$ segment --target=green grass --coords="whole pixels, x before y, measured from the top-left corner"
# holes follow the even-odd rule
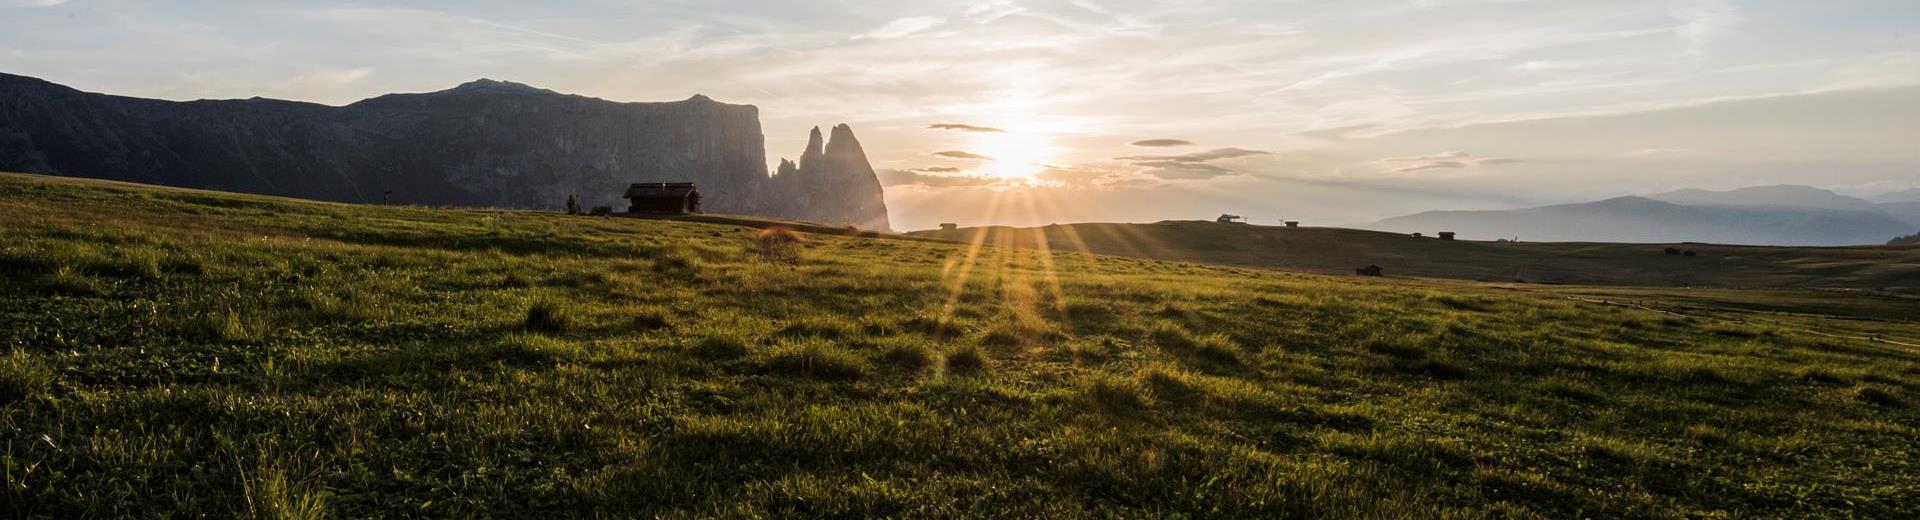
[[[1417,238],[1404,234],[1351,229],[1314,227],[1291,228],[1198,221],[1167,221],[1150,224],[1097,223],[1054,225],[1031,228],[991,227],[911,232],[916,237],[1033,249],[1080,252],[1150,259],[1278,268],[1349,276],[1360,266],[1380,265],[1387,276],[1461,279],[1479,281],[1622,286],[1759,288],[1782,289],[1845,289],[1907,297],[1901,311],[1912,317],[1920,311],[1920,245],[1843,247],[1786,247],[1685,244],[1699,255],[1685,258],[1663,254],[1668,244],[1490,242]]]
[[[1913,517],[1920,507],[1920,352],[1890,344],[1806,335],[1798,327],[1920,339],[1920,324],[1825,317],[1861,294],[1713,291],[1686,318],[1567,299],[1586,288],[1543,290],[1469,282],[1341,277],[1018,249],[799,228],[798,254],[769,261],[756,220],[733,218],[666,221],[517,212],[358,206],[0,174],[0,444],[0,516],[431,517],[566,516],[655,517],[1543,517]],[[1686,294],[1645,289],[1635,299]]]

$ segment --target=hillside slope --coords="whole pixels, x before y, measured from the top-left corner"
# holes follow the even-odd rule
[[[1797,327],[1915,339],[1920,325],[1797,317],[1791,326],[1742,324],[1710,311],[1679,317],[1510,288],[1455,282],[1332,277],[919,240],[803,234],[798,252],[745,226],[545,213],[363,206],[32,176],[0,176],[0,432],[9,444],[0,462],[0,514],[62,518],[146,516],[285,517],[1175,517],[1350,518],[1519,517],[1907,517],[1920,508],[1920,353],[1890,344],[1801,333]]]
[[[335,201],[522,208],[559,208],[569,195],[578,195],[583,205],[626,206],[619,197],[632,182],[698,181],[709,211],[795,218],[881,230],[889,225],[880,186],[848,128],[834,132],[843,160],[809,172],[806,179],[770,178],[757,107],[720,103],[703,96],[665,103],[622,103],[550,91],[516,83],[482,79],[439,92],[384,95],[340,107],[270,99],[170,101],[87,93],[34,78],[0,74],[0,170],[85,177]]]
[[[1334,228],[1290,228],[1192,221],[1171,221],[1152,224],[1074,224],[1027,228],[969,228],[912,232],[915,236],[1025,248],[1037,248],[1169,260],[1314,271],[1335,274],[1352,274],[1357,266],[1381,265],[1387,275],[1542,283],[1653,286],[1703,286],[1787,289],[1826,288],[1861,289],[1903,294],[1920,294],[1920,247],[1857,247],[1835,248],[1741,246],[1697,244],[1647,244],[1450,241],[1385,232]],[[1694,250],[1695,258],[1664,255],[1667,246]]]

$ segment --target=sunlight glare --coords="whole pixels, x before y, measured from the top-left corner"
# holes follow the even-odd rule
[[[982,154],[992,158],[991,162],[982,166],[982,170],[996,177],[1014,179],[1027,179],[1045,170],[1045,163],[1051,160],[1053,154],[1047,139],[1039,135],[1014,131],[982,135],[979,147]]]

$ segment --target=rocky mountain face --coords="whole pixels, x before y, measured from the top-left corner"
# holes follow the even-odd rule
[[[697,181],[708,212],[760,215],[885,230],[887,217],[878,182],[850,129],[835,127],[833,143],[792,177],[768,176],[757,107],[720,103],[699,95],[680,102],[623,103],[560,93],[509,82],[481,80],[440,92],[386,95],[339,107],[271,99],[168,101],[88,93],[29,77],[0,74],[0,170],[113,180],[338,201],[525,208],[558,208],[571,193],[585,205],[625,206],[619,196],[631,182]]]
[[[800,220],[831,221],[828,217],[839,215],[869,215],[870,219],[848,223],[864,229],[889,229],[889,224],[881,196],[882,188],[860,144],[849,126],[843,124],[833,127],[830,140],[824,140],[818,126],[812,130],[807,146],[797,162],[782,158],[773,177],[775,192],[788,195],[779,211]]]

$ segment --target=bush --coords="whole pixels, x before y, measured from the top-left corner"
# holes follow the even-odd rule
[[[522,326],[527,331],[554,334],[567,332],[571,327],[572,321],[565,306],[556,301],[544,299],[537,299],[531,303],[526,311]]]
[[[0,358],[0,405],[9,404],[36,396],[45,392],[51,385],[55,375],[49,367],[24,351],[16,350]]]
[[[797,265],[803,259],[804,253],[803,241],[800,235],[792,229],[785,226],[772,226],[761,230],[754,235],[749,250],[757,257],[767,261],[792,265]]]
[[[823,379],[857,379],[865,375],[868,369],[868,362],[859,355],[831,345],[817,342],[809,342],[801,344],[784,346],[773,352],[767,363],[769,367],[781,371]]]

